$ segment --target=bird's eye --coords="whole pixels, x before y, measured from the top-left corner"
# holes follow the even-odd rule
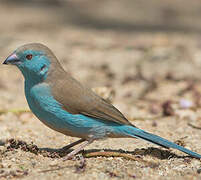
[[[32,58],[32,54],[28,54],[27,56],[26,54],[26,59],[29,60],[33,59]]]

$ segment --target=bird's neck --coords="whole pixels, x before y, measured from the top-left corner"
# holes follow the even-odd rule
[[[26,86],[32,87],[33,86],[43,82],[43,78],[42,78],[38,76],[34,76],[29,73],[23,73],[25,81]]]
[[[25,80],[26,84],[29,84],[29,86],[33,86],[37,84],[42,83],[46,77],[46,74],[42,74],[32,71],[27,71],[23,69],[19,68],[23,75]]]

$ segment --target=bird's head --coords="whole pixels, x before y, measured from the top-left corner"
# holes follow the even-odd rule
[[[26,44],[20,47],[9,56],[3,63],[4,64],[9,64],[17,66],[20,70],[24,76],[25,79],[40,81],[45,79],[50,68],[52,61],[56,58],[50,49],[43,45],[38,43],[33,43],[31,44]]]

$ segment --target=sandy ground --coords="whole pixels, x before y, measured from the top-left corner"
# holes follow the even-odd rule
[[[201,78],[201,38],[199,34],[176,32],[144,32],[120,31],[83,27],[69,23],[68,17],[65,22],[58,17],[59,10],[43,7],[39,9],[17,6],[2,3],[0,7],[0,45],[1,63],[16,47],[29,42],[39,42],[44,43],[52,49],[66,70],[83,83],[91,87],[106,87],[105,97],[112,90],[111,100],[114,105],[125,114],[132,123],[141,128],[180,144],[201,154],[201,87],[200,82]],[[94,142],[85,149],[85,154],[95,151],[110,151],[117,154],[122,152],[121,157],[93,157],[89,158],[80,156],[73,160],[63,162],[60,157],[66,154],[59,151],[62,147],[78,139],[67,137],[44,126],[31,112],[18,112],[28,109],[23,90],[23,78],[20,72],[14,67],[0,65],[0,112],[0,179],[16,178],[31,179],[88,179],[197,179],[201,178],[201,162],[176,150],[167,150],[140,140],[132,139],[110,139]],[[98,88],[97,93],[103,90]]]

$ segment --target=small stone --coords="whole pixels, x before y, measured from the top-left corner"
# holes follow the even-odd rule
[[[185,99],[181,99],[179,102],[180,107],[183,109],[187,109],[192,107],[193,105],[194,104],[190,101]]]

